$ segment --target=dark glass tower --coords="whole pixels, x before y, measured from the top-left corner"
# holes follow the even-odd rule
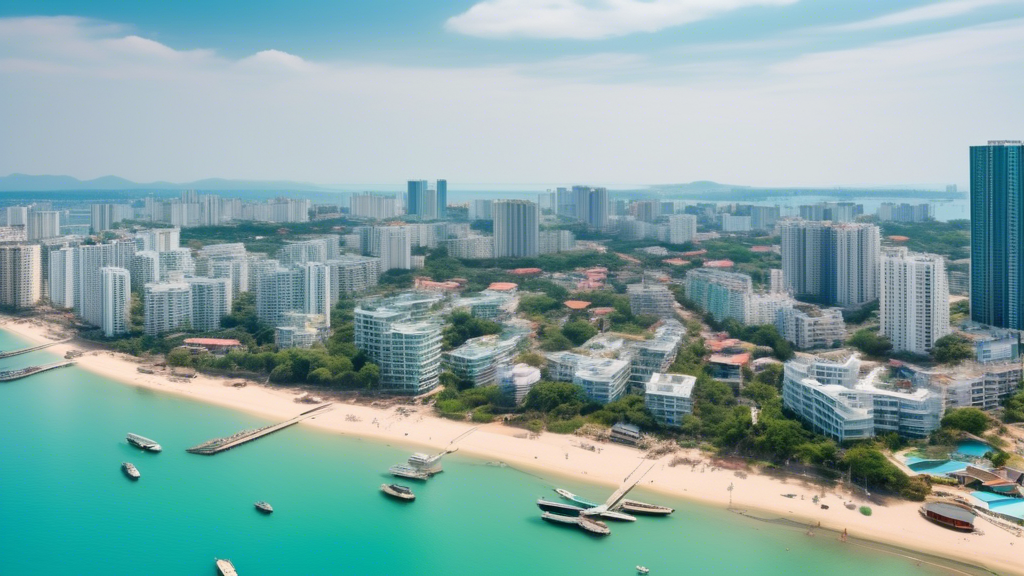
[[[977,322],[1003,328],[1024,329],[1024,233],[1024,182],[1022,178],[1024,147],[1020,141],[991,141],[985,146],[972,146],[970,150],[971,174],[970,190],[971,200],[971,319]]]
[[[415,216],[422,217],[425,209],[425,197],[427,189],[427,181],[422,180],[418,181],[408,181],[407,194],[407,200],[406,213],[410,216]]]
[[[447,181],[444,179],[440,179],[436,181],[437,207],[437,217],[440,219],[447,219]]]

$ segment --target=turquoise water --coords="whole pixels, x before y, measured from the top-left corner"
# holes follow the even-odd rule
[[[44,574],[161,576],[214,575],[213,557],[231,558],[243,576],[325,575],[629,575],[638,562],[649,566],[652,574],[742,574],[918,575],[930,573],[900,557],[841,544],[828,537],[808,538],[803,531],[778,527],[723,511],[641,493],[637,497],[677,507],[673,517],[611,525],[614,534],[603,539],[542,522],[533,501],[539,496],[555,497],[552,488],[558,484],[589,498],[602,499],[606,489],[535,476],[509,468],[492,467],[457,454],[445,459],[446,472],[427,483],[414,485],[418,498],[412,505],[395,502],[378,493],[387,466],[402,461],[412,450],[296,427],[211,458],[188,454],[183,449],[209,438],[268,423],[259,417],[117,384],[72,367],[0,386],[0,575],[9,576]],[[152,437],[164,446],[163,454],[149,454],[130,447],[123,439],[129,431]],[[0,369],[53,359],[41,352],[0,361]],[[118,467],[123,460],[133,461],[143,474],[139,482],[128,481]],[[270,516],[260,515],[252,505],[264,498],[277,510]],[[0,331],[0,349],[12,349],[22,344]]]
[[[924,460],[909,458],[906,461],[909,468],[916,472],[939,476],[956,471],[963,470],[967,467],[967,463],[954,460]]]
[[[957,452],[965,455],[977,457],[984,457],[986,453],[992,451],[993,449],[989,444],[975,440],[970,439],[959,442],[957,446]]]

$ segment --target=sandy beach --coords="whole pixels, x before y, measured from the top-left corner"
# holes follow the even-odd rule
[[[964,535],[927,522],[919,516],[917,503],[899,501],[869,502],[862,489],[839,489],[793,478],[777,478],[747,470],[733,470],[715,466],[706,455],[697,450],[683,450],[650,461],[654,466],[641,482],[645,489],[722,508],[740,509],[761,517],[777,517],[840,532],[846,529],[852,538],[871,541],[977,565],[998,573],[1024,575],[1024,563],[1019,559],[1024,540],[978,517],[978,527],[985,533]],[[495,423],[481,426],[457,442],[460,453],[521,468],[608,486],[611,493],[644,459],[643,451],[615,444],[596,442],[569,435],[543,434],[530,439],[524,430]],[[297,390],[265,386],[250,382],[242,388],[230,385],[240,380],[201,375],[187,381],[138,372],[141,362],[133,357],[95,348],[92,344],[74,341],[52,347],[48,351],[62,356],[69,350],[87,351],[75,361],[80,368],[128,385],[146,387],[283,421],[309,408],[295,402]],[[433,417],[430,407],[400,404],[401,409],[342,403],[326,414],[300,424],[346,435],[439,450],[448,447],[450,441],[470,430],[475,425]],[[55,329],[41,321],[0,317],[0,328],[39,344],[55,341]],[[871,506],[871,517],[843,505],[850,501]],[[673,459],[682,457],[699,464],[671,465]],[[583,442],[597,446],[597,452],[581,447]],[[817,537],[835,537],[824,532]],[[820,504],[811,501],[818,495]]]

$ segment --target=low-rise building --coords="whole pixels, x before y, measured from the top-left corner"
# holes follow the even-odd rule
[[[441,327],[439,323],[428,320],[432,305],[441,300],[442,295],[425,293],[407,293],[396,297],[369,299],[359,303],[354,312],[355,345],[381,368],[380,385],[382,390],[396,393],[417,394],[428,392],[437,386],[441,362]]]
[[[646,407],[660,424],[668,426],[679,426],[684,416],[692,413],[692,392],[697,378],[691,375],[654,373],[646,385],[644,397]]]
[[[514,335],[489,335],[470,339],[460,346],[443,354],[443,360],[446,366],[460,379],[473,382],[475,387],[492,385],[497,382],[499,366],[510,363],[520,338]]]
[[[776,326],[781,336],[799,349],[827,348],[838,345],[845,341],[846,331],[841,309],[837,308],[822,309],[810,304],[797,303],[790,307],[779,311]]]
[[[521,363],[513,366],[509,365],[499,366],[498,379],[498,385],[503,394],[513,399],[516,405],[521,405],[532,388],[541,378],[541,373],[538,368]]]
[[[630,372],[629,385],[631,390],[638,393],[642,392],[652,375],[658,372],[665,372],[674,361],[686,332],[685,327],[679,322],[675,320],[667,320],[655,329],[654,338],[630,343],[628,357],[630,364]]]
[[[627,293],[630,302],[631,312],[635,315],[647,314],[656,316],[660,318],[675,318],[675,298],[666,285],[658,284],[650,284],[646,283],[632,284],[627,287]]]
[[[587,398],[603,404],[616,400],[624,394],[629,376],[629,362],[620,359],[596,358],[568,352],[547,353],[549,377],[555,380],[572,382],[582,389]]]

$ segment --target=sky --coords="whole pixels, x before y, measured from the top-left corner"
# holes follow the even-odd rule
[[[326,185],[378,185],[447,177],[453,189],[478,184],[552,186],[579,183],[612,186],[677,183],[699,180],[762,186],[852,186],[968,184],[968,147],[997,139],[1024,139],[1024,0],[456,0],[127,2],[98,0],[89,2],[7,0],[0,7],[0,173],[64,174],[86,179],[112,174],[137,181],[187,181],[210,177],[300,181]]]

